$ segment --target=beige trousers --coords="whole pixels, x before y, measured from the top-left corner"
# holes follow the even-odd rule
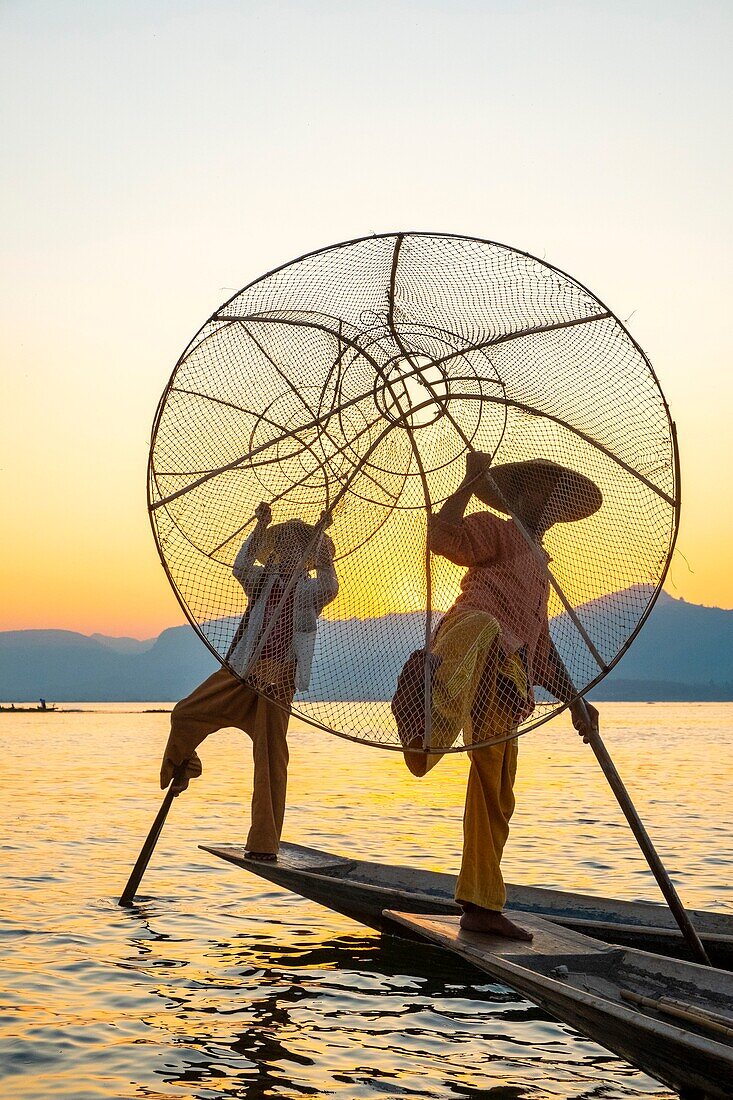
[[[162,776],[172,774],[172,770],[195,755],[195,750],[209,734],[226,727],[240,728],[252,739],[254,768],[251,813],[251,825],[245,846],[248,851],[277,854],[285,812],[288,760],[287,729],[294,690],[294,665],[280,667],[277,684],[270,687],[270,698],[260,694],[221,667],[174,707],[171,717],[171,729],[164,755]],[[194,775],[201,773],[197,758],[189,774]]]

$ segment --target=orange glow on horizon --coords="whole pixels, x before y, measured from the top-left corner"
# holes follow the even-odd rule
[[[144,516],[129,533],[124,547],[109,529],[99,533],[95,553],[79,557],[73,531],[59,531],[52,554],[45,536],[32,541],[24,555],[9,555],[6,542],[1,559],[4,592],[0,617],[0,630],[54,629],[151,639],[166,628],[187,622],[161,566]],[[715,541],[703,528],[679,541],[687,548],[674,557],[665,588],[673,597],[708,606],[733,607],[733,581],[727,544]],[[374,589],[373,575],[352,573],[351,583],[360,585],[359,598],[339,598],[326,612],[328,619],[385,613],[385,588],[394,595],[387,601],[392,610],[417,611],[424,608],[424,588],[405,574],[404,563],[393,557],[392,568],[385,570],[381,592]],[[444,610],[456,596],[463,569],[445,566],[437,577],[433,602],[435,609]],[[588,599],[603,594],[601,589],[588,593]]]
[[[145,509],[146,464],[153,413],[173,366],[199,325],[241,286],[298,255],[365,234],[417,229],[474,234],[541,257],[584,282],[621,319],[650,358],[677,424],[681,456],[682,526],[666,589],[692,603],[733,609],[733,492],[731,484],[733,382],[727,324],[730,275],[730,152],[719,136],[729,124],[731,5],[584,5],[582,20],[571,5],[507,4],[427,5],[419,20],[413,4],[390,5],[390,42],[370,6],[314,5],[257,5],[226,4],[227,35],[205,5],[86,5],[83,25],[74,5],[3,4],[3,77],[16,108],[3,121],[4,148],[13,170],[0,179],[4,225],[0,297],[4,358],[0,444],[0,629],[63,629],[147,638],[185,619],[158,560]],[[406,608],[421,604],[419,588],[396,560],[387,570],[392,599]],[[439,79],[418,82],[394,61],[407,51]],[[354,133],[376,156],[348,156],[334,134]],[[374,578],[362,577],[364,609],[374,605]],[[244,113],[233,130],[232,104],[251,105]],[[355,43],[354,50],[332,49],[337,38]],[[438,589],[437,603],[446,603],[451,585]]]

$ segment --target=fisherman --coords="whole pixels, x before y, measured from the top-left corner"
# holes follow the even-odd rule
[[[187,788],[190,779],[200,775],[203,767],[195,749],[210,734],[229,725],[241,729],[252,738],[254,766],[251,823],[244,854],[252,860],[276,862],[285,811],[288,760],[287,729],[293,694],[308,687],[319,615],[338,593],[332,539],[298,518],[271,526],[272,511],[264,501],[256,510],[256,526],[238,552],[231,571],[244,590],[249,603],[226,658],[235,675],[223,666],[174,707],[171,717],[171,728],[162,763],[160,781],[164,790],[173,778],[176,795]],[[176,774],[185,762],[185,775]]]
[[[576,697],[577,693],[551,639],[548,625],[549,558],[541,539],[554,523],[579,521],[595,512],[603,501],[599,490],[588,478],[544,458],[502,465],[489,470],[490,456],[477,452],[468,455],[464,480],[430,521],[430,550],[467,569],[461,583],[461,593],[440,623],[431,645],[432,677],[432,744],[445,750],[463,728],[466,744],[496,741],[469,751],[470,767],[464,818],[464,847],[455,898],[462,908],[462,928],[529,941],[533,936],[503,914],[506,894],[500,863],[515,803],[513,790],[517,763],[517,738],[510,736],[535,707],[532,685],[538,685],[569,705],[574,728],[586,739],[599,720],[596,708]],[[405,759],[414,774],[424,774],[440,757],[439,751],[426,757],[406,752]],[[473,495],[490,507],[513,516],[505,521],[486,510],[463,516]]]

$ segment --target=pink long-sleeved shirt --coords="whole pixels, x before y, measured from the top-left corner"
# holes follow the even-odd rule
[[[466,517],[458,524],[447,523],[436,516],[431,518],[429,538],[431,550],[468,569],[461,581],[461,593],[454,603],[455,607],[485,611],[495,616],[502,628],[502,643],[508,655],[523,650],[531,683],[542,682],[550,639],[548,621],[549,578],[547,570],[529,546],[524,536],[514,522],[501,520],[489,511],[481,511]],[[551,559],[543,548],[541,554],[546,564]]]

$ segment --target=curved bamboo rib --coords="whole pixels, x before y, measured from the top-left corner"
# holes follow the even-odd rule
[[[509,404],[532,415],[543,416],[562,426],[600,451],[670,505],[676,508],[676,500],[591,436],[562,419],[522,403],[507,399],[473,394],[452,394],[452,398],[464,400],[479,400],[499,404]],[[251,460],[266,449],[287,439],[293,433],[285,432],[280,436],[264,443],[250,452],[220,467],[204,472],[192,483],[151,503],[150,508],[154,511],[211,479]],[[317,426],[372,396],[371,390],[339,404],[317,419],[299,426],[298,431],[305,431]],[[188,391],[172,386],[171,391],[184,392],[215,402],[220,400],[196,391]],[[366,358],[379,374],[378,366],[371,356],[362,349],[354,348]],[[423,368],[415,368],[402,376],[403,381],[422,372]],[[478,346],[453,355],[464,355],[473,350],[478,350]],[[573,324],[582,323],[609,315],[604,314]],[[257,318],[261,323],[271,323],[271,319]],[[323,328],[310,323],[298,322],[296,324],[308,324],[312,327]],[[280,324],[295,323],[278,320]],[[434,360],[433,365],[445,360]]]
[[[432,745],[432,692],[430,656],[430,646],[432,631],[432,563],[428,531],[426,533],[425,562],[426,590],[425,639],[423,669],[423,698],[424,720],[423,746],[427,751]],[[410,365],[413,376],[416,371],[413,361],[398,334],[394,324],[394,313],[396,277],[403,235],[398,233],[394,246],[388,297],[388,326],[400,353]],[[432,505],[427,478],[419,449],[415,440],[413,432],[408,432],[409,440],[418,468],[427,516],[432,516]],[[430,403],[434,403],[435,395],[431,386],[425,382],[425,387],[430,395]],[[391,395],[402,415],[401,404],[389,386]],[[412,410],[408,410],[408,416]]]
[[[590,436],[560,418],[533,408],[522,403],[473,393],[453,393],[452,399],[464,401],[479,401],[496,404],[509,404],[513,407],[533,415],[544,417],[553,421],[600,451],[671,506],[677,508],[677,500],[671,496]],[[288,432],[257,447],[247,455],[243,455],[229,463],[210,471],[206,471],[195,481],[174,492],[151,503],[151,510],[156,510],[200,486],[212,478],[235,468],[270,447],[290,437],[293,433]],[[332,410],[331,415],[336,415],[345,408],[351,407],[371,394],[371,392],[348,401]],[[412,414],[434,403],[439,398],[433,397],[428,401],[412,408]],[[307,430],[317,424],[307,424],[300,426],[299,431]],[[412,377],[418,370],[404,373],[401,379]],[[159,476],[177,476],[168,472],[161,472]],[[256,465],[267,465],[271,460]]]
[[[280,367],[267,350],[248,329],[245,323],[241,322],[241,326],[245,333],[271,365],[277,374],[287,385],[294,396],[298,399],[305,410],[314,420],[321,421],[321,429],[329,442],[334,443],[332,436],[327,432],[322,422],[322,416],[311,407],[298,388]],[[322,387],[319,404],[323,401],[324,391]],[[329,384],[327,379],[325,385]]]
[[[188,485],[168,495],[150,503],[150,510],[154,511],[191,491],[207,481],[248,461],[270,447],[290,437],[292,433],[288,431],[272,440],[267,441],[251,451],[228,463],[207,472]],[[326,418],[322,415],[298,427],[298,431],[302,432],[322,425],[324,421],[338,415],[347,409],[372,396],[373,391],[369,390],[333,408]],[[376,363],[369,355],[339,333],[338,339],[346,342],[362,355],[377,369]],[[312,324],[308,327],[318,328],[336,336],[321,326]],[[263,322],[273,320],[261,318],[249,318]],[[197,395],[208,399],[208,395],[199,394]],[[288,323],[278,319],[277,323]],[[218,401],[214,397],[211,401]]]
[[[330,457],[332,459],[340,455],[366,434],[371,431],[382,417],[378,416],[372,421],[368,422],[364,428],[335,451]],[[313,476],[313,472],[309,472],[290,485],[281,493],[276,495],[269,501],[270,505],[277,503],[295,489],[304,485]],[[243,532],[250,524],[254,517],[250,517],[247,523],[231,534],[206,555],[211,557],[235,537]],[[366,472],[364,475],[376,485],[378,481]]]
[[[326,525],[325,521],[332,513],[370,456],[395,425],[389,424],[377,437],[345,482],[328,508],[324,510],[323,515],[315,526],[314,532],[301,552],[298,568],[294,569],[292,575],[285,586],[278,602],[274,608],[267,625],[263,630],[258,642],[251,655],[246,668],[240,677],[244,681],[256,663],[273,630],[287,599],[297,582],[299,569],[319,542]]]
[[[377,390],[372,390],[337,406],[327,412],[321,413],[317,421],[308,422],[294,430],[284,431],[281,423],[270,418],[265,413],[256,413],[250,409],[212,396],[205,393],[173,386],[168,392],[181,393],[228,407],[249,414],[281,430],[282,434],[272,438],[236,461],[236,465],[244,462],[249,456],[259,453],[264,449],[277,445],[292,437],[298,439],[298,431],[305,431],[338,415],[347,408],[352,407],[360,401],[372,398],[375,392],[384,393],[386,385]],[[155,470],[157,477],[179,477],[188,476],[195,477],[219,474],[226,471],[227,467],[213,469],[182,470]],[[501,399],[493,398],[486,395],[476,393],[469,395],[454,395],[462,400],[469,398],[499,404],[506,403]],[[251,468],[259,468],[281,461],[277,456],[258,462],[251,462]],[[469,382],[477,380],[473,374],[451,376],[451,382]],[[290,453],[287,457],[294,458],[313,447],[304,443],[299,449]],[[402,379],[412,377],[417,369],[403,375]],[[169,498],[156,503],[156,508],[167,502]],[[379,417],[369,423],[373,426]],[[527,406],[527,412],[533,411]],[[360,434],[352,438],[360,438]],[[484,380],[484,384],[490,384]]]
[[[609,318],[613,316],[609,310],[601,313],[588,315],[571,320],[530,327],[487,340],[460,351],[449,353],[445,356],[434,361],[434,365],[438,366],[462,354],[467,354],[475,351],[479,351],[511,341],[542,333],[555,331],[578,326]]]
[[[580,620],[557,580],[554,576],[539,547],[523,523],[507,505],[506,501],[493,480],[492,481],[495,490],[504,502],[504,506],[526,541],[531,552],[546,573],[550,584],[560,600],[566,612],[575,626],[589,651],[603,673],[607,670],[607,665]],[[473,452],[475,449],[460,424],[455,419],[446,404],[445,413],[467,450]],[[424,386],[432,396],[433,403],[438,400],[431,384],[423,375]],[[398,336],[395,333],[395,339],[403,354],[409,359]],[[396,257],[401,241],[399,237],[394,253]]]
[[[571,432],[603,453],[671,506],[676,507],[676,500],[593,437],[558,417],[520,402],[505,398],[494,398],[482,395],[483,400],[493,403],[509,405],[533,415],[543,416]],[[429,365],[438,366],[452,359],[507,342],[540,333],[574,327],[613,317],[612,312],[606,311],[571,320],[533,327],[500,336],[433,360]],[[267,323],[301,325],[323,329],[323,326],[312,322],[284,320],[263,317],[255,319]],[[330,415],[336,415],[351,404],[357,403],[368,395],[363,395],[335,408]],[[423,372],[424,367],[414,367],[406,373],[401,377],[405,380]],[[365,350],[355,346],[355,350],[364,355],[376,369],[376,363]],[[412,365],[409,355],[402,353]],[[467,395],[453,395],[465,399]],[[305,425],[303,430],[314,425]]]
[[[517,401],[512,400],[507,398],[499,402],[505,404],[534,416],[541,417],[553,422],[564,428],[601,452],[671,506],[676,507],[676,500],[657,486],[637,470],[629,465],[607,447],[586,433],[570,424],[562,418]],[[491,404],[500,400],[498,399],[486,396],[485,400]]]
[[[282,429],[282,425],[268,416],[264,413],[259,413],[240,405],[196,391],[173,386],[168,392],[177,393],[200,398],[212,403],[224,406],[251,416],[278,429]],[[164,471],[156,470],[156,475],[160,477],[205,475],[210,473],[210,470],[191,471]],[[286,432],[280,436],[265,442],[258,450],[266,449],[290,438],[298,439],[294,432]],[[270,465],[280,460],[277,456],[258,463],[251,463],[253,468]],[[295,457],[307,450],[313,450],[309,444],[302,444],[300,448],[292,453],[289,458]]]

